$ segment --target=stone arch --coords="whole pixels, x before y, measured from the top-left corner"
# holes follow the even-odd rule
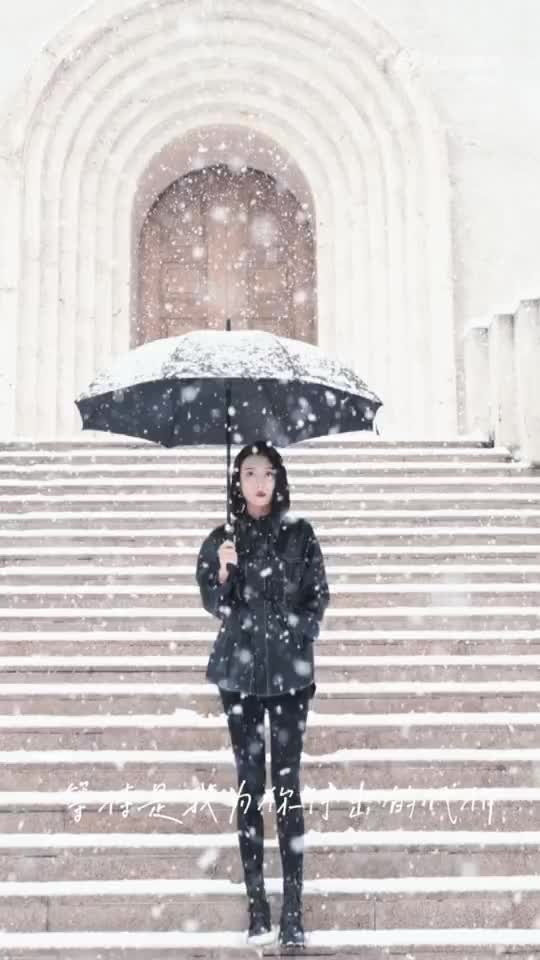
[[[310,186],[316,224],[320,344],[353,364],[385,398],[387,420],[398,430],[409,430],[412,422],[421,436],[456,433],[456,362],[452,298],[449,187],[445,140],[436,116],[394,41],[350,0],[253,0],[247,9],[242,0],[158,0],[154,5],[111,0],[104,22],[102,4],[93,4],[66,27],[37,62],[2,134],[2,176],[10,234],[21,238],[4,260],[0,296],[12,363],[7,372],[4,406],[13,434],[52,437],[79,432],[73,397],[113,354],[129,346],[132,223],[146,170],[168,145],[220,126],[244,129],[281,146]]]

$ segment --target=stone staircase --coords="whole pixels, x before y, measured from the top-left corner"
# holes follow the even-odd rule
[[[308,941],[304,956],[360,957],[364,960],[485,960],[498,957],[540,958],[540,575],[540,472],[519,468],[506,453],[474,442],[396,443],[335,437],[285,449],[294,512],[309,517],[321,540],[332,597],[316,649],[317,694],[308,719],[303,769],[306,839],[304,908]],[[170,451],[105,439],[101,442],[0,445],[0,666],[0,960],[226,959],[279,954],[277,946],[256,950],[245,945],[246,909],[235,828],[235,773],[219,699],[203,675],[217,624],[201,607],[193,570],[200,542],[224,517],[224,452],[206,447]],[[281,874],[270,790],[265,808],[268,888],[276,923],[281,899]]]

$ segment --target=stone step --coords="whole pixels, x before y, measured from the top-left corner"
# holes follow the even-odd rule
[[[537,771],[540,754],[538,749],[453,750],[449,748],[402,748],[335,751],[333,742],[330,754],[316,753],[304,752],[301,782],[306,789],[323,789],[331,785],[341,789],[358,789],[360,783],[373,790],[440,788],[486,789],[491,788],[536,787],[538,780]],[[106,752],[95,750],[73,753],[60,750],[20,752],[0,755],[3,791],[52,791],[87,782],[96,791],[121,791],[127,789],[151,790],[156,782],[175,789],[205,788],[211,785],[219,789],[238,789],[232,751],[223,751],[219,761],[215,751],[192,750],[146,751],[142,761],[142,750],[128,751],[116,749]],[[276,795],[276,802],[286,804],[286,796]]]
[[[286,459],[287,475],[292,485],[304,482],[309,477],[334,473],[338,478],[353,474],[361,481],[376,475],[381,478],[404,477],[410,478],[423,477],[459,477],[469,480],[474,476],[482,481],[501,477],[514,478],[538,476],[537,467],[526,467],[518,463],[502,460],[482,461],[464,460],[454,461],[443,458],[435,460],[386,460],[345,457],[338,459],[311,458],[302,460]],[[173,464],[155,462],[127,463],[102,462],[98,463],[25,463],[21,461],[7,464],[0,458],[0,482],[4,483],[33,482],[36,486],[53,481],[105,481],[113,479],[120,481],[142,480],[160,477],[163,482],[173,483],[198,481],[202,475],[215,477],[218,482],[225,484],[226,468],[225,464],[218,465],[211,462],[180,462]]]
[[[339,930],[339,937],[330,930],[307,930],[304,957],[329,957],[335,960],[361,956],[362,960],[414,960],[488,960],[502,956],[518,960],[537,960],[531,949],[540,942],[538,930],[500,928],[447,930],[414,929],[360,930],[356,928],[347,931]],[[96,955],[102,960],[171,960],[171,949],[176,960],[252,960],[254,948],[245,944],[245,933],[222,932],[214,933],[198,929],[196,933],[174,932],[121,932],[107,931],[72,933],[29,933],[0,935],[0,949],[4,943],[10,954],[0,953],[1,960],[96,960]],[[285,950],[274,945],[257,948],[260,956],[283,956]]]
[[[537,494],[524,493],[485,497],[481,495],[457,498],[454,494],[426,496],[418,493],[395,496],[362,493],[342,497],[331,507],[321,508],[318,493],[313,502],[301,503],[295,497],[294,516],[305,516],[318,526],[322,523],[338,523],[343,520],[365,517],[374,521],[382,520],[432,519],[461,516],[465,525],[476,515],[485,521],[491,517],[503,516],[507,513],[532,517],[537,516],[540,500]],[[224,497],[218,497],[211,503],[204,502],[204,497],[192,497],[188,502],[185,496],[170,495],[168,499],[148,495],[144,497],[129,496],[117,501],[112,512],[110,494],[74,497],[43,497],[39,494],[32,493],[11,497],[0,496],[0,512],[5,522],[50,518],[54,522],[76,518],[108,519],[119,514],[122,520],[138,516],[150,522],[155,513],[162,519],[175,518],[187,525],[201,522],[201,534],[205,534],[203,524],[210,529],[224,520]]]
[[[398,522],[405,524],[412,533],[423,533],[441,525],[457,533],[465,526],[472,531],[481,533],[487,528],[495,526],[504,534],[507,529],[511,532],[521,527],[534,533],[539,533],[540,509],[534,509],[510,507],[502,510],[491,509],[483,511],[473,510],[466,516],[461,509],[451,513],[445,510],[421,514],[411,510],[379,513],[363,510],[334,512],[327,515],[326,523],[354,525],[358,532],[354,536],[359,536],[364,529],[370,530],[376,527],[391,532]],[[153,511],[145,513],[114,511],[96,511],[72,513],[23,511],[18,513],[1,513],[3,536],[9,531],[29,533],[42,530],[44,521],[54,524],[55,537],[59,535],[59,531],[74,532],[94,530],[98,524],[107,529],[109,537],[116,532],[121,535],[126,531],[145,531],[150,535],[158,522],[161,529],[174,533],[191,531],[197,515],[194,511],[192,515],[165,511],[156,515]],[[208,520],[209,529],[223,522],[223,512],[216,511]],[[309,516],[321,538],[325,532],[314,510]],[[201,543],[204,536],[201,530]]]
[[[383,607],[388,609],[398,607],[440,607],[451,604],[467,607],[482,607],[489,611],[496,608],[518,606],[532,609],[540,605],[540,582],[521,584],[503,582],[499,584],[457,582],[384,584],[378,583],[360,584],[344,579],[331,584],[331,598],[334,611],[350,607]],[[17,585],[6,584],[0,579],[0,608],[22,608],[40,605],[45,609],[51,606],[64,607],[155,607],[158,603],[170,608],[181,603],[184,610],[201,611],[201,595],[193,574],[187,582],[118,584],[110,582],[103,584],[87,584],[85,580],[76,584],[49,583],[41,581]]]
[[[331,584],[331,597],[334,614],[338,616],[340,609],[383,608],[387,611],[394,609],[423,607],[428,613],[431,607],[443,607],[454,604],[464,610],[468,608],[482,608],[487,613],[514,607],[540,612],[540,583],[520,584],[481,584],[453,583],[431,584],[414,583],[402,584],[354,584],[347,581]],[[86,583],[70,584],[43,583],[11,585],[0,582],[0,610],[39,608],[44,611],[51,607],[72,609],[95,608],[155,608],[160,603],[165,609],[174,608],[181,604],[185,615],[188,610],[195,614],[202,610],[199,586],[192,583],[142,584],[111,584],[91,585]]]
[[[291,504],[297,497],[300,502],[304,494],[316,492],[321,496],[328,495],[334,500],[338,499],[341,492],[354,492],[357,497],[360,491],[391,495],[405,499],[409,494],[436,495],[449,494],[457,500],[463,492],[483,497],[524,494],[529,498],[538,498],[540,491],[540,473],[538,469],[527,474],[523,471],[507,476],[474,476],[447,473],[436,477],[432,473],[416,476],[359,476],[351,466],[338,475],[306,470],[303,475],[291,476]],[[34,492],[44,496],[61,495],[65,497],[83,493],[91,495],[104,494],[121,499],[130,494],[143,498],[150,494],[187,496],[195,500],[201,487],[208,493],[225,497],[225,477],[201,475],[165,480],[157,476],[148,478],[103,478],[87,477],[71,478],[63,476],[45,480],[35,479],[3,479],[2,484],[2,496],[12,497]]]
[[[24,881],[147,879],[156,876],[166,879],[187,877],[225,879],[241,884],[242,876],[236,833],[232,825],[229,833],[204,835],[157,835],[53,834],[40,837],[32,834],[0,835],[0,883],[14,878]],[[401,840],[401,831],[371,834],[351,829],[340,835],[310,831],[305,836],[304,875],[309,880],[324,876],[350,878],[358,877],[371,878],[418,876],[520,875],[540,873],[539,834],[522,832],[495,836],[487,831],[482,832],[462,831],[460,841],[458,831],[437,831],[427,834],[410,829]],[[265,839],[265,876],[278,878],[281,874],[281,861],[276,837]]]
[[[504,631],[474,628],[469,622],[467,629],[457,630],[445,625],[442,629],[434,630],[408,625],[407,629],[322,629],[315,648],[316,654],[344,657],[363,655],[382,657],[401,655],[418,657],[437,655],[450,658],[456,655],[473,656],[505,655],[519,657],[540,654],[540,629],[519,629],[514,625]],[[103,630],[98,623],[92,631],[76,628],[67,620],[58,627],[49,621],[42,630],[34,631],[28,621],[17,629],[0,630],[0,655],[27,657],[49,655],[78,656],[82,652],[94,656],[102,656],[109,651],[118,656],[137,657],[151,653],[155,656],[184,656],[201,655],[207,659],[215,639],[218,627],[205,629],[179,631],[169,624],[165,630],[144,629],[138,633],[117,625],[115,629]]]
[[[540,940],[538,931],[498,929],[424,930],[340,930],[338,938],[332,931],[318,930],[307,932],[304,955],[311,957],[329,957],[335,960],[361,956],[362,960],[398,960],[486,960],[492,960],[496,956],[510,957],[514,960],[537,960],[531,950]],[[75,933],[7,934],[0,940],[9,950],[9,954],[0,954],[1,960],[96,960],[96,955],[102,960],[171,960],[172,949],[176,960],[251,960],[255,948],[245,945],[245,933],[214,933],[200,931],[195,933],[153,932],[116,933],[104,931]],[[275,946],[258,947],[259,956],[283,956],[283,949]]]
[[[205,928],[215,931],[232,930],[241,931],[245,928],[246,908],[244,886],[227,880],[154,879],[143,880],[19,882],[0,885],[0,925],[9,931],[146,930],[190,929],[195,916],[205,917]],[[304,887],[304,918],[306,927],[333,930],[356,928],[373,931],[376,921],[378,928],[518,927],[533,927],[540,908],[539,877],[496,876],[492,877],[389,878],[353,880],[328,877],[306,881]],[[274,910],[278,910],[281,900],[281,880],[268,878],[267,889]]]
[[[316,700],[310,711],[305,736],[305,750],[312,754],[359,747],[372,750],[403,748],[443,749],[536,749],[539,739],[540,713],[502,710],[475,712],[426,711],[420,708],[409,712],[350,714],[324,712]],[[0,750],[98,750],[132,749],[187,750],[193,748],[208,750],[230,749],[230,738],[220,703],[216,700],[212,713],[202,714],[195,708],[176,714],[117,714],[96,710],[86,715],[68,714],[63,703],[54,716],[29,712],[11,715],[3,711],[0,717]]]
[[[354,470],[360,477],[379,476],[469,476],[488,477],[535,476],[535,468],[508,459],[460,458],[443,457],[436,459],[366,457],[349,450],[315,455],[284,456],[288,475],[292,480],[315,472],[341,475]],[[3,456],[0,460],[0,480],[29,480],[44,481],[63,477],[70,480],[83,478],[104,479],[113,477],[119,479],[136,479],[158,476],[175,480],[212,475],[219,479],[226,471],[226,462],[217,463],[209,458],[165,460],[142,458],[129,462],[122,462],[109,458],[98,462],[64,461],[30,461],[26,458],[13,458],[7,461]]]
[[[320,654],[315,656],[315,666],[318,682],[400,682],[415,681],[422,682],[449,681],[453,682],[540,681],[540,656],[459,657],[413,656],[408,659],[390,656],[378,657],[360,656],[347,658]],[[0,673],[3,683],[14,681],[21,683],[86,683],[90,684],[135,682],[204,683],[208,657],[142,656],[138,658],[127,656],[42,656],[30,652],[27,656],[0,657]]]
[[[531,572],[501,571],[490,576],[486,573],[452,573],[448,567],[445,573],[376,573],[375,565],[371,573],[357,572],[335,573],[327,563],[326,572],[332,593],[332,599],[348,605],[353,596],[363,594],[375,600],[388,592],[398,594],[403,598],[416,592],[429,592],[430,598],[468,592],[478,597],[498,593],[505,587],[507,595],[538,597],[539,587],[539,574]],[[10,591],[26,594],[52,591],[54,595],[110,592],[124,593],[131,590],[135,595],[141,591],[198,590],[193,570],[186,574],[184,567],[158,567],[154,569],[119,567],[95,569],[93,573],[85,573],[85,567],[74,564],[70,567],[46,567],[4,566],[0,565],[0,593],[5,595]]]
[[[447,477],[438,487],[433,477],[408,476],[408,486],[401,473],[399,488],[393,477],[380,478],[376,486],[360,476],[334,485],[335,500],[325,505],[321,503],[319,487],[323,484],[322,478],[310,478],[296,483],[290,479],[291,515],[312,515],[321,522],[326,515],[339,514],[346,510],[370,509],[374,511],[404,509],[418,510],[439,509],[465,510],[538,506],[539,490],[536,476],[528,482],[520,476],[478,476],[475,484],[461,488],[456,483],[458,478]],[[2,485],[0,508],[2,512],[45,510],[49,511],[106,510],[113,500],[121,510],[151,511],[155,510],[194,511],[204,519],[220,517],[224,510],[225,486],[213,489],[207,480],[176,482],[167,477],[154,485],[151,478],[132,480],[119,476],[115,485],[107,478],[92,478],[86,482],[72,483],[69,490],[62,487],[72,482],[62,478],[19,482],[8,478],[0,478]],[[144,491],[139,488],[144,481],[150,489]],[[520,478],[524,482],[517,488]]]
[[[344,468],[334,464],[331,476],[327,467],[288,469],[289,484],[294,513],[318,509],[318,496],[312,489],[332,484],[347,505],[365,501],[380,505],[382,491],[386,489],[392,506],[398,506],[409,496],[402,492],[414,493],[411,504],[466,506],[477,503],[487,509],[492,497],[504,505],[515,496],[519,502],[538,500],[538,469],[524,470],[512,466],[484,464],[475,468],[448,468],[443,465],[421,466],[394,464],[385,469],[374,463],[363,466],[350,464]],[[49,470],[19,468],[3,469],[0,461],[1,504],[13,509],[29,497],[29,503],[53,508],[72,504],[71,509],[104,505],[113,487],[118,489],[118,502],[125,507],[131,503],[135,506],[161,504],[160,508],[185,507],[191,502],[207,510],[222,509],[226,481],[209,468],[212,480],[201,472],[148,468],[133,468],[121,470],[109,466],[84,470],[61,469]],[[91,492],[89,498],[84,497],[87,486]],[[465,495],[462,499],[458,493],[461,489]]]
[[[536,711],[540,706],[540,681],[522,681],[455,683],[445,681],[425,683],[406,682],[360,683],[353,681],[333,686],[317,678],[317,710],[321,713],[335,713],[368,714],[372,712],[402,713],[408,710],[420,712],[497,711]],[[163,681],[138,684],[131,680],[118,684],[76,684],[63,681],[55,685],[46,682],[23,685],[13,679],[0,685],[0,708],[5,715],[51,714],[51,721],[58,709],[68,716],[82,716],[87,713],[136,714],[142,713],[171,714],[178,710],[197,708],[203,714],[214,712],[222,706],[213,684],[169,684]]]
[[[537,490],[540,477],[539,468],[510,461],[488,462],[482,459],[453,461],[443,458],[436,462],[392,458],[386,461],[369,458],[359,458],[335,456],[321,458],[285,459],[288,475],[295,490],[302,482],[308,486],[304,493],[310,494],[312,485],[333,483],[336,489],[353,486],[356,479],[368,488],[379,488],[382,483],[398,488],[409,485],[417,478],[420,486],[464,486],[474,492],[474,484],[500,486],[521,484]],[[36,490],[67,486],[74,490],[94,485],[105,488],[126,486],[139,493],[147,486],[152,493],[158,487],[171,485],[176,488],[202,485],[205,493],[220,492],[226,484],[226,464],[203,460],[153,461],[137,459],[122,463],[115,458],[97,463],[93,458],[86,462],[43,461],[39,459],[7,461],[0,457],[0,476],[7,485],[27,489],[35,485]]]
[[[100,657],[108,646],[117,656],[136,657],[144,656],[150,648],[156,657],[175,655],[188,657],[195,653],[203,653],[206,665],[215,635],[203,641],[186,639],[183,635],[174,633],[170,640],[166,640],[167,633],[148,633],[148,639],[141,633],[138,641],[133,635],[127,638],[122,629],[105,634],[81,632],[74,634],[70,631],[44,630],[35,634],[35,640],[28,640],[26,630],[0,633],[0,657],[21,657],[30,659],[34,656],[78,656],[83,644],[87,655]],[[450,636],[436,640],[424,639],[424,634],[435,635],[444,631],[393,631],[381,632],[363,639],[352,631],[350,639],[334,642],[318,638],[317,648],[330,656],[358,656],[360,650],[369,656],[389,656],[397,653],[407,656],[429,656],[446,651],[448,658],[461,654],[483,656],[494,650],[516,657],[526,656],[540,650],[540,638],[534,630],[517,631],[517,635],[524,634],[523,639],[508,640],[500,631],[480,631],[476,634],[449,630]],[[69,637],[78,636],[78,640],[63,640],[62,636]]]
[[[391,500],[398,500],[406,494],[415,502],[426,500],[429,505],[440,498],[441,502],[469,503],[484,502],[488,506],[490,496],[506,501],[513,495],[522,500],[537,497],[540,483],[540,467],[526,468],[514,463],[449,464],[443,460],[436,463],[398,461],[381,465],[378,461],[319,463],[287,466],[287,470],[294,513],[301,507],[308,510],[318,506],[317,496],[321,488],[332,486],[336,495],[346,503],[365,499],[378,502],[383,490]],[[184,506],[194,503],[209,509],[221,507],[226,489],[226,468],[210,466],[143,466],[131,463],[120,467],[113,464],[78,466],[13,465],[7,468],[0,459],[1,500],[6,503],[19,502],[27,495],[33,501],[53,504],[62,502],[105,503],[112,490],[120,502],[177,503]]]
[[[0,633],[28,631],[30,624],[35,631],[86,631],[90,634],[96,629],[108,631],[162,631],[176,629],[178,641],[182,632],[208,628],[210,615],[183,607],[109,607],[62,607],[55,604],[50,607],[45,605],[20,608],[3,608],[0,624]],[[369,606],[340,608],[330,606],[325,613],[325,622],[336,630],[357,628],[366,631],[400,630],[416,625],[418,629],[442,631],[446,628],[463,631],[470,629],[472,621],[476,630],[511,631],[518,626],[522,630],[536,630],[540,625],[539,607],[512,606],[489,608],[483,607],[442,606],[427,608],[410,605],[391,608]]]
[[[535,564],[470,566],[452,564],[427,566],[423,564],[411,565],[378,565],[374,562],[369,565],[324,564],[333,593],[349,585],[375,585],[374,594],[379,584],[392,585],[398,590],[403,586],[435,585],[455,590],[473,585],[474,590],[489,589],[500,584],[511,584],[513,588],[529,584],[539,587],[540,566]],[[13,586],[39,586],[45,588],[51,585],[60,585],[70,587],[81,586],[152,585],[194,586],[194,565],[159,565],[137,566],[133,564],[107,566],[91,565],[78,559],[67,565],[39,565],[21,562],[9,563],[0,561],[0,587]]]
[[[540,564],[540,546],[524,543],[509,545],[482,542],[473,547],[461,546],[454,544],[442,546],[433,541],[422,547],[399,545],[384,546],[360,544],[324,544],[324,554],[328,564],[336,557],[350,564],[365,564],[376,570],[379,563],[396,565],[398,561],[406,572],[417,565],[448,565],[453,570],[455,565],[464,564],[473,567],[483,567],[494,562],[509,569]],[[136,561],[155,567],[182,563],[189,564],[192,574],[201,542],[191,544],[175,544],[171,554],[171,547],[156,546],[152,547],[135,544],[127,546],[103,545],[99,547],[86,544],[62,546],[56,543],[38,546],[29,546],[25,538],[19,538],[16,546],[3,546],[0,555],[0,568],[16,565],[50,565],[67,564],[71,565],[92,563],[96,570],[103,566],[131,567]]]
[[[327,438],[322,438],[322,442],[299,442],[282,449],[282,454],[289,463],[315,462],[329,459],[394,461],[424,460],[437,462],[444,458],[450,462],[514,462],[508,449],[501,447],[481,447],[434,443],[429,446],[419,443],[411,443],[406,446],[396,443],[353,441],[343,439],[326,443]],[[104,460],[113,463],[147,463],[170,464],[201,463],[210,464],[216,469],[226,462],[225,445],[187,445],[176,448],[165,448],[155,444],[140,446],[97,444],[69,448],[53,447],[47,448],[38,442],[33,448],[18,449],[14,446],[6,445],[0,448],[0,462],[38,463],[99,463]],[[233,446],[231,452],[233,458],[241,448]]]
[[[224,448],[219,445],[201,444],[166,449],[149,442],[143,442],[129,438],[120,438],[105,433],[88,431],[83,438],[78,434],[69,439],[29,441],[17,440],[1,443],[0,456],[8,458],[14,454],[24,457],[78,457],[103,455],[114,458],[158,457],[164,459],[209,457],[218,461],[225,458]],[[460,436],[443,440],[389,440],[367,434],[350,433],[325,436],[298,442],[284,449],[287,455],[302,456],[312,450],[321,451],[351,450],[368,451],[374,454],[399,456],[429,453],[438,456],[454,453],[461,457],[466,453],[484,458],[492,456],[510,457],[509,450],[504,447],[496,447],[483,440],[476,440]],[[232,457],[241,449],[241,445],[231,444]]]
[[[436,546],[441,554],[441,548],[457,547],[461,557],[482,550],[486,544],[495,546],[503,554],[506,547],[525,544],[534,555],[540,554],[540,526],[518,525],[505,526],[497,523],[497,525],[459,526],[442,525],[417,527],[409,525],[397,527],[364,527],[343,525],[325,530],[318,526],[317,533],[325,557],[331,555],[327,548],[338,548],[344,558],[353,556],[350,545],[364,548],[376,545],[382,552],[391,548],[414,548],[415,553],[422,554],[422,548]],[[53,544],[60,554],[65,547],[72,548],[77,547],[82,555],[100,551],[105,547],[162,547],[167,544],[170,557],[176,557],[178,551],[189,547],[199,549],[206,534],[192,529],[160,526],[149,529],[130,525],[130,529],[114,530],[107,527],[87,529],[81,527],[66,529],[48,528],[0,530],[0,554],[6,558],[15,544],[26,551]]]
[[[97,791],[87,782],[59,792],[6,791],[0,793],[0,833],[103,833],[107,836],[133,833],[182,834],[228,832],[235,829],[238,789],[234,786],[221,791],[211,787],[185,790],[171,789],[156,783],[151,790],[128,790],[125,782],[120,790]],[[540,808],[538,788],[443,788],[374,790],[363,786],[360,781],[352,791],[328,787],[323,790],[301,788],[306,830],[341,832],[352,827],[374,835],[376,841],[378,831],[398,831],[414,829],[418,831],[449,830],[471,831],[486,830],[504,837],[505,831],[534,830],[538,827]],[[268,781],[264,803],[260,806],[265,825],[265,838],[276,835],[276,807]]]

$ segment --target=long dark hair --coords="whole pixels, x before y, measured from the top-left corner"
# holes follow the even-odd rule
[[[243,461],[250,455],[262,455],[269,460],[276,473],[275,485],[271,503],[271,514],[284,514],[290,509],[290,495],[286,468],[278,451],[269,441],[259,440],[245,446],[235,457],[231,480],[231,514],[238,518],[245,514],[247,507],[246,501],[241,491],[240,472]]]

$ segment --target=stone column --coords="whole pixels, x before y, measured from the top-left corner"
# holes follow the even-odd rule
[[[479,439],[487,440],[490,435],[489,359],[488,354],[488,333],[487,326],[471,325],[466,331],[464,337],[465,395],[467,433]]]
[[[532,465],[540,465],[540,299],[521,301],[515,318],[514,333],[515,355],[515,371],[517,402],[517,411],[520,458]]]
[[[0,148],[0,206],[2,210],[2,229],[0,233],[0,313],[2,328],[2,343],[0,353],[0,442],[14,440],[16,432],[17,327],[18,287],[18,246],[19,216],[17,171],[14,162],[10,163]]]
[[[514,362],[514,316],[510,314],[495,314],[491,321],[488,332],[488,343],[490,378],[490,430],[495,445],[514,450],[519,446],[516,409],[516,392]]]

